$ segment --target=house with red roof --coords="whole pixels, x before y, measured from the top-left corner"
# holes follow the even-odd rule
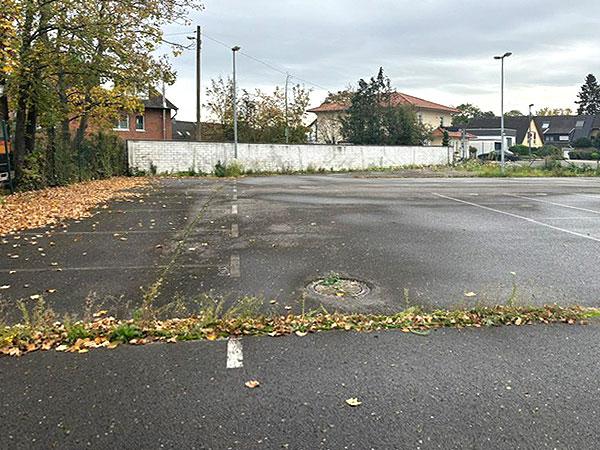
[[[326,101],[319,106],[308,110],[307,112],[316,114],[316,119],[312,124],[312,140],[317,143],[324,143],[335,144],[343,141],[341,134],[341,120],[351,104],[343,102],[330,102]],[[454,108],[406,94],[398,92],[393,92],[390,99],[392,106],[408,105],[414,109],[418,119],[422,123],[433,132],[439,127],[451,126],[452,116],[460,112]]]

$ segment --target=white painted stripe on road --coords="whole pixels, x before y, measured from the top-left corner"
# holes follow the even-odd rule
[[[507,194],[508,196],[529,200],[549,204],[556,206],[577,210],[596,214],[600,214],[600,211],[596,210],[591,210],[591,209],[573,206],[551,201],[533,198],[519,195],[515,194]]]
[[[239,255],[232,255],[230,258],[230,276],[234,278],[238,278],[241,276],[240,259]]]
[[[235,203],[233,206],[232,204],[232,214],[238,214],[238,207]]]
[[[575,195],[591,198],[600,199],[600,195],[589,194],[585,193],[575,193]]]
[[[237,192],[234,191],[232,198],[233,201],[237,201],[238,197],[237,196]]]
[[[239,236],[239,228],[237,223],[235,223],[231,225],[231,237],[234,238],[238,238]]]
[[[435,196],[456,202],[480,208],[486,210],[505,215],[539,225],[545,227],[558,231],[590,240],[600,242],[600,239],[555,226],[538,221],[534,219],[500,210],[481,205],[463,200],[451,197],[437,193],[433,193]]]
[[[229,338],[227,346],[227,359],[226,366],[228,369],[243,368],[243,350],[241,338],[237,338]]]

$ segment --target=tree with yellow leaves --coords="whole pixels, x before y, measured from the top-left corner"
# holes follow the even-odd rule
[[[10,16],[2,18],[1,29],[11,43],[1,55],[14,123],[14,146],[17,171],[21,168],[27,155],[39,148],[35,140],[43,129],[46,161],[52,172],[55,152],[59,149],[78,152],[90,123],[111,121],[122,109],[134,111],[141,107],[136,95],[162,82],[173,83],[175,75],[167,60],[156,56],[156,51],[163,42],[162,26],[174,22],[187,22],[190,10],[203,8],[198,0],[51,0],[2,0],[11,3]]]

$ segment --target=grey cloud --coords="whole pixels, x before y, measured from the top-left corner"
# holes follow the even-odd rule
[[[492,56],[507,50],[515,52],[507,67],[509,84],[514,90],[546,85],[547,98],[535,99],[538,104],[573,102],[577,88],[588,72],[600,72],[600,60],[596,57],[600,46],[600,2],[593,0],[566,2],[562,0],[379,0],[364,2],[333,0],[206,0],[206,10],[191,19],[202,26],[206,33],[229,44],[238,44],[248,53],[330,90],[340,89],[360,78],[373,76],[381,65],[398,88],[406,90],[438,90],[441,97],[466,98],[476,95],[486,108],[495,107],[499,68]],[[283,83],[284,76],[240,55],[240,86],[247,88]],[[231,72],[231,54],[227,48],[206,39],[204,46],[204,74],[206,79]],[[178,71],[185,79],[193,77],[193,51],[175,62]],[[552,86],[559,88],[574,86],[571,98],[552,95]],[[178,100],[183,114],[194,111],[188,95]],[[181,27],[170,27],[166,32],[181,32]],[[184,92],[176,86],[172,92]]]

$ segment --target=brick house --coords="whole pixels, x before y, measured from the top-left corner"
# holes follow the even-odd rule
[[[139,140],[173,140],[173,120],[178,108],[166,98],[159,94],[152,94],[147,98],[142,100],[144,107],[144,111],[137,113],[123,113],[116,122],[113,131],[124,140],[132,139]]]

